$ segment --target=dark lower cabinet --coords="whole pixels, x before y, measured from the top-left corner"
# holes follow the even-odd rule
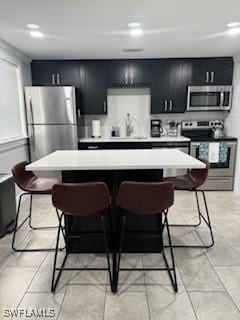
[[[86,143],[88,142],[79,142],[78,145],[78,149],[81,150],[95,150],[99,149],[103,150],[116,149],[151,149],[152,147],[152,143],[150,142],[100,142],[96,143],[92,142]]]

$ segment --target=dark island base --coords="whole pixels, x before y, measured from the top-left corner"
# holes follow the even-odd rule
[[[107,183],[112,197],[112,205],[109,211],[113,225],[113,233],[116,235],[118,223],[119,209],[115,206],[115,202],[119,186],[122,181],[138,181],[151,182],[162,181],[163,175],[162,170],[135,170],[103,171],[98,170],[94,171],[66,171],[62,172],[62,181],[65,183],[73,183],[99,181],[103,181]],[[97,214],[89,217],[74,217],[66,216],[65,219],[66,233],[71,234],[76,232],[86,234],[93,231],[94,234],[86,236],[81,239],[72,239],[69,241],[67,249],[69,253],[104,253],[104,246],[99,216]],[[159,233],[157,215],[145,216],[133,214],[127,214],[127,220],[126,231],[138,231],[143,236],[147,232]],[[159,252],[160,248],[160,243],[158,238],[148,238],[145,237],[137,239],[131,238],[126,238],[124,243],[123,252]],[[114,246],[114,243],[109,239],[111,250]],[[106,216],[107,225],[109,226],[109,216]]]

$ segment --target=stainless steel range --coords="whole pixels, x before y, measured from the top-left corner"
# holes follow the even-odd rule
[[[234,182],[235,165],[236,157],[237,139],[232,137],[228,137],[224,135],[220,138],[216,139],[214,136],[214,129],[225,126],[224,125],[223,121],[216,120],[212,121],[182,121],[182,135],[191,138],[190,154],[195,157],[201,157],[207,159],[210,163],[209,175],[206,182],[201,188],[205,190],[233,190]]]

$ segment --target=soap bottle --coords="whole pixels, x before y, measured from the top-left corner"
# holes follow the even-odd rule
[[[115,137],[116,135],[116,131],[114,126],[112,126],[111,133],[111,137]]]

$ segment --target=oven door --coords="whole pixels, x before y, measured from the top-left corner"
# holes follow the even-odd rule
[[[221,163],[220,158],[218,162],[210,162],[210,168],[208,176],[211,177],[233,177],[234,175],[235,167],[236,147],[236,142],[224,141],[222,141],[224,140],[216,142],[219,143],[224,142],[226,145],[227,151],[225,159],[226,161],[222,162]],[[203,142],[191,142],[190,153],[193,157],[198,158],[200,153],[199,151],[201,144],[207,144],[211,143],[205,141]]]
[[[188,91],[187,110],[190,111],[203,111],[226,110],[230,110],[231,105],[232,87],[230,86],[221,87],[215,86],[208,86],[192,87],[188,87]]]

